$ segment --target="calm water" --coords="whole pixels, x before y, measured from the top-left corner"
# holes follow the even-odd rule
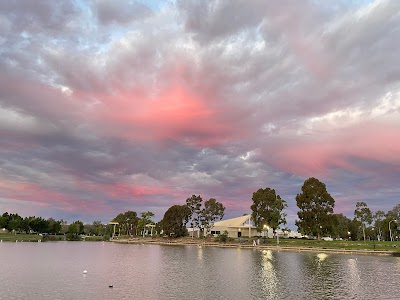
[[[131,245],[96,242],[4,243],[0,244],[0,299],[177,299],[400,299],[400,259],[392,257],[356,256],[315,253],[302,253],[280,252],[240,249],[227,249],[207,247],[186,246]],[[83,270],[88,270],[87,274],[83,275]],[[114,287],[108,288],[111,283]]]

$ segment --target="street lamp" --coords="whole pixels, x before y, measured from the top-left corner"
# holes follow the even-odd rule
[[[348,231],[348,240],[352,239],[351,238],[351,233],[352,232]]]
[[[375,243],[374,232],[375,228],[373,226],[372,228],[372,234],[373,232],[372,236],[373,242],[373,247],[375,251]]]
[[[393,238],[391,228],[390,223],[394,221],[398,222],[399,221],[395,219],[390,221],[389,222],[389,226],[390,238],[392,242],[393,240]]]
[[[269,227],[265,224],[263,225],[264,237],[264,245],[266,242],[266,230],[268,233]]]

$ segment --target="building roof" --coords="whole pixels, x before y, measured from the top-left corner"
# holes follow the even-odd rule
[[[243,227],[247,228],[249,227],[249,223],[251,219],[251,215],[247,215],[239,217],[238,217],[221,221],[217,222],[214,223],[214,227]],[[254,226],[253,227],[250,223],[250,227],[253,228]],[[247,224],[244,223],[248,222],[247,223]]]

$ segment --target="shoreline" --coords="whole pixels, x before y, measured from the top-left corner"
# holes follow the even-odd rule
[[[194,246],[228,248],[235,248],[259,250],[283,251],[294,252],[321,252],[339,254],[356,255],[354,254],[364,255],[387,256],[391,256],[395,257],[400,255],[399,251],[381,250],[353,249],[343,249],[320,247],[306,247],[290,246],[268,245],[260,245],[254,246],[249,244],[231,243],[208,242],[203,240],[163,240],[153,239],[151,240],[138,238],[136,239],[119,239],[111,240],[111,242],[123,244],[150,244],[168,246]]]

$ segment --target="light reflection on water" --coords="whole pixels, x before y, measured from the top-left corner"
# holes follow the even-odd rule
[[[224,249],[216,247],[143,245],[129,245],[108,243],[70,242],[58,242],[54,243],[0,243],[0,299],[149,299],[391,299],[398,299],[398,288],[400,284],[400,258],[388,257],[341,255],[322,253],[298,253],[251,249]],[[88,274],[83,274],[83,270],[88,270]],[[108,288],[111,283],[114,287]]]
[[[262,282],[263,286],[262,288],[266,299],[277,299],[278,297],[277,291],[278,281],[274,264],[273,263],[274,258],[272,250],[261,250],[261,270]]]

